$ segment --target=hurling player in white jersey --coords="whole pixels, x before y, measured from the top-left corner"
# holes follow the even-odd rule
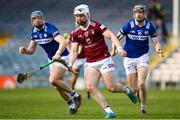
[[[33,27],[31,36],[31,40],[28,47],[27,48],[23,47],[21,47],[19,48],[19,52],[21,55],[26,54],[31,55],[35,52],[37,45],[39,45],[43,48],[47,55],[49,60],[56,59],[65,59],[67,62],[69,52],[67,51],[66,46],[68,43],[60,34],[57,28],[53,25],[44,21],[43,13],[40,11],[33,11],[31,14],[31,22]],[[52,85],[56,87],[56,88],[59,93],[67,103],[69,105],[70,109],[69,114],[74,114],[78,111],[77,110],[81,103],[81,96],[76,92],[69,87],[63,79],[65,73],[67,68],[62,64],[57,62],[54,62],[54,63],[50,65],[50,72],[49,81]]]
[[[117,37],[120,41],[125,35],[126,37],[126,42],[124,48],[124,49],[127,53],[127,55],[124,59],[124,66],[126,71],[128,83],[131,88],[137,95],[141,104],[140,110],[142,114],[146,114],[147,113],[146,108],[146,92],[145,81],[148,73],[149,59],[149,36],[150,36],[154,45],[155,49],[157,53],[160,57],[164,57],[162,50],[161,52],[161,47],[157,37],[156,29],[154,25],[146,19],[146,14],[147,10],[145,5],[139,4],[133,8],[133,16],[134,18],[129,21],[122,27],[120,31],[117,35]],[[112,56],[114,56],[116,51],[115,47],[113,44],[113,49],[111,53]]]
[[[105,118],[112,118],[116,117],[116,115],[109,105],[100,91],[98,87],[99,79],[101,75],[108,90],[113,93],[126,93],[126,95],[130,98],[133,103],[137,103],[137,99],[128,87],[123,86],[115,83],[115,79],[113,74],[115,69],[114,62],[113,62],[107,47],[104,37],[108,38],[109,39],[115,44],[118,49],[119,54],[120,54],[125,57],[126,53],[120,46],[120,43],[114,34],[108,29],[103,25],[95,21],[90,20],[90,16],[89,7],[83,4],[78,6],[74,9],[75,22],[77,27],[76,28],[71,34],[71,42],[72,40],[71,49],[69,67],[72,67],[73,64],[77,58],[78,54],[78,50],[79,44],[81,44],[86,55],[86,61],[84,71],[84,75],[86,83],[86,87],[87,91],[89,91],[96,102],[104,109],[105,113]]]

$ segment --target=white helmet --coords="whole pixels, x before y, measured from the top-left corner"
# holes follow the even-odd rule
[[[90,13],[88,5],[82,4],[80,5],[78,5],[78,6],[74,8],[74,15],[80,14],[84,14],[87,18],[89,21],[90,19]]]

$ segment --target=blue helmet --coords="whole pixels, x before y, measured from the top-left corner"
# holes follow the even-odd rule
[[[43,19],[43,15],[42,11],[33,11],[31,14],[31,19],[38,16],[38,17],[42,17]]]

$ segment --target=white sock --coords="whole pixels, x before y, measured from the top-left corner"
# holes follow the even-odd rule
[[[75,109],[76,107],[77,106],[73,103],[74,104],[69,105],[70,108]]]
[[[76,91],[72,91],[74,92],[70,95],[73,97],[78,97],[79,95]]]
[[[70,108],[76,109],[75,108],[76,106],[71,99],[66,101]]]
[[[104,110],[106,111],[104,112],[110,113],[114,113],[110,107],[108,105]]]
[[[146,110],[146,105],[141,104],[141,110]]]
[[[126,94],[129,94],[130,92],[130,91],[128,87],[126,87]]]

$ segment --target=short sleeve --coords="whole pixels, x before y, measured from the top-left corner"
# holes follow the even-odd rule
[[[30,39],[33,40],[34,40],[33,33],[31,33]]]
[[[126,35],[130,30],[131,26],[130,28],[130,23],[128,22],[124,24],[120,30],[120,31],[122,35]]]
[[[76,34],[73,30],[70,35],[70,41],[73,42],[78,42],[78,39]]]
[[[156,37],[157,37],[157,32],[156,34],[157,26],[155,24],[151,23],[150,24],[150,30],[149,28],[150,32],[150,36],[151,38]]]
[[[53,37],[57,37],[55,36],[60,35],[60,33],[57,27],[51,24],[50,27],[50,31]]]
[[[32,28],[30,39],[34,41],[34,40],[38,38],[38,35],[34,32],[35,30],[36,29]]]
[[[96,26],[98,30],[99,31],[101,32],[99,33],[104,33],[107,29],[108,28],[104,25],[96,22]]]

